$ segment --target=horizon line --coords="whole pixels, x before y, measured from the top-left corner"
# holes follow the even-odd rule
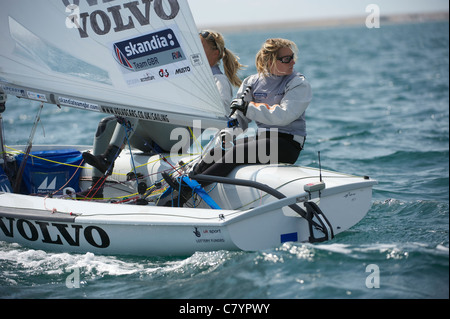
[[[305,20],[295,20],[279,22],[275,22],[275,21],[263,24],[259,23],[225,24],[207,26],[204,24],[199,24],[199,27],[210,29],[222,32],[245,31],[251,31],[249,30],[260,31],[270,29],[303,28],[321,28],[343,26],[350,26],[360,24],[364,26],[367,16],[359,16],[336,17],[326,18],[316,18]],[[402,23],[421,22],[444,21],[449,21],[449,11],[435,11],[437,12],[421,13],[408,13],[398,14],[382,15],[379,22],[391,24]]]

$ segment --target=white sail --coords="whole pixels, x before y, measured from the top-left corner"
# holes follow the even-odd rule
[[[223,126],[226,120],[219,92],[214,83],[212,73],[204,52],[193,18],[186,0],[39,0],[2,1],[0,13],[0,90],[5,93],[40,101],[113,114],[176,124],[190,124],[194,118],[200,120],[202,127]]]

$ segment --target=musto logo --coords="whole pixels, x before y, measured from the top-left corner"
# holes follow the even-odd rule
[[[114,57],[120,65],[129,70],[136,71],[141,71],[173,63],[176,57],[177,62],[186,59],[178,41],[172,29],[164,30],[137,37],[132,39],[128,39],[114,44]]]

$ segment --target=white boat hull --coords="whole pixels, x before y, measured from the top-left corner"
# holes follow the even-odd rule
[[[150,145],[155,142],[165,149],[176,147],[167,134],[174,126],[178,128],[192,127],[197,144],[205,141],[199,136],[212,131],[216,137],[210,143],[222,145],[221,135],[217,130],[228,126],[229,117],[224,114],[224,105],[187,1],[129,1],[120,5],[109,1],[73,1],[76,5],[65,6],[71,1],[2,1],[0,13],[0,93],[31,100],[41,103],[26,146],[15,153],[11,163],[6,157],[15,152],[3,152],[0,162],[8,169],[0,171],[0,240],[13,242],[37,249],[85,253],[143,255],[187,255],[197,251],[225,250],[255,250],[277,247],[286,241],[303,242],[325,241],[352,226],[364,217],[370,207],[373,180],[330,172],[323,172],[324,189],[320,188],[319,170],[283,165],[247,165],[236,168],[228,177],[205,188],[208,193],[181,208],[165,207],[171,197],[162,197],[166,182],[162,180],[161,172],[174,172],[174,167],[182,170],[179,160],[186,162],[191,159],[174,156],[163,159],[124,150],[115,162],[113,175],[108,178],[101,201],[72,199],[60,188],[86,191],[92,182],[92,168],[88,166],[79,170],[82,155],[75,151],[74,169],[66,170],[69,159],[57,168],[49,166],[45,173],[40,171],[31,178],[21,169],[29,164],[35,167],[28,151],[66,150],[68,146],[42,147],[32,144],[44,103],[146,121],[154,125],[153,131],[141,139]],[[83,29],[75,23],[78,11],[83,13]],[[105,146],[112,140],[106,137],[95,141]],[[185,142],[190,140],[191,132],[185,131]],[[130,55],[123,55],[129,47],[134,48]],[[6,192],[12,182],[14,193]],[[131,140],[140,134],[138,126]],[[60,175],[62,183],[55,186]],[[29,116],[30,109],[22,111]],[[0,112],[5,110],[0,102]]]
[[[91,203],[74,201],[68,205],[59,205],[58,200],[47,199],[45,205],[55,211],[60,210],[65,213],[55,213],[51,211],[35,211],[29,206],[44,205],[42,198],[40,203],[36,201],[31,205],[19,205],[24,200],[22,195],[0,194],[0,202],[5,205],[4,197],[8,196],[9,205],[22,207],[5,211],[5,206],[1,207],[0,240],[18,243],[27,247],[49,251],[60,251],[80,253],[91,252],[98,254],[119,255],[189,255],[196,251],[231,250],[238,249],[231,241],[226,228],[218,222],[217,212],[206,222],[192,216],[187,215],[184,208],[156,207],[128,205],[124,206],[105,203]],[[22,214],[26,211],[34,213]],[[205,214],[212,213],[206,210]]]
[[[25,246],[48,251],[61,251],[79,253],[92,252],[98,254],[123,255],[189,255],[197,251],[234,250],[255,251],[279,246],[284,242],[311,242],[311,231],[314,238],[321,238],[325,235],[310,225],[307,220],[288,206],[294,204],[306,211],[304,203],[310,201],[317,203],[330,225],[329,234],[335,235],[350,228],[363,218],[371,206],[372,186],[377,182],[367,178],[351,176],[334,172],[322,171],[325,190],[305,193],[304,184],[320,181],[318,169],[286,165],[246,165],[235,169],[230,175],[230,179],[247,180],[268,185],[284,194],[284,198],[278,199],[260,190],[251,187],[217,183],[206,188],[212,198],[222,209],[211,209],[203,201],[196,208],[159,206],[152,202],[145,206],[35,196],[7,193],[0,193],[0,240],[18,243]],[[136,170],[145,174],[149,185],[162,178],[157,172],[176,164],[177,158],[168,162],[160,161],[155,162],[146,155],[134,156],[135,165],[149,163]],[[116,163],[114,173],[129,172],[130,155],[126,151]],[[123,193],[123,188],[132,193],[136,182],[128,181],[105,190],[105,193]],[[84,169],[82,179],[90,175],[90,169]],[[122,175],[113,175],[110,179],[127,179]]]

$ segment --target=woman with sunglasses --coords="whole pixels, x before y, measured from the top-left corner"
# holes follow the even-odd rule
[[[284,39],[268,39],[262,46],[256,57],[256,65],[258,73],[247,78],[243,82],[237,94],[237,99],[233,100],[230,107],[237,118],[240,126],[245,130],[250,121],[255,121],[258,129],[254,138],[237,139],[233,147],[226,150],[217,148],[213,150],[199,162],[194,168],[192,173],[219,176],[227,176],[236,166],[249,163],[266,164],[268,159],[272,162],[294,164],[303,148],[306,136],[305,112],[312,98],[311,87],[303,75],[294,71],[294,67],[298,50],[294,42]],[[267,154],[270,150],[270,155],[263,158],[258,158],[259,150],[262,146]],[[222,152],[220,160],[213,161],[217,158],[216,152]]]
[[[233,91],[232,86],[239,87],[242,82],[237,75],[238,71],[244,67],[244,66],[239,63],[239,58],[226,48],[223,36],[220,33],[208,30],[204,30],[199,33],[209,64],[211,67],[216,84],[223,101],[226,114],[229,114],[230,110],[229,106],[233,96]],[[223,74],[219,67],[220,61],[222,61],[223,67],[225,74]]]

